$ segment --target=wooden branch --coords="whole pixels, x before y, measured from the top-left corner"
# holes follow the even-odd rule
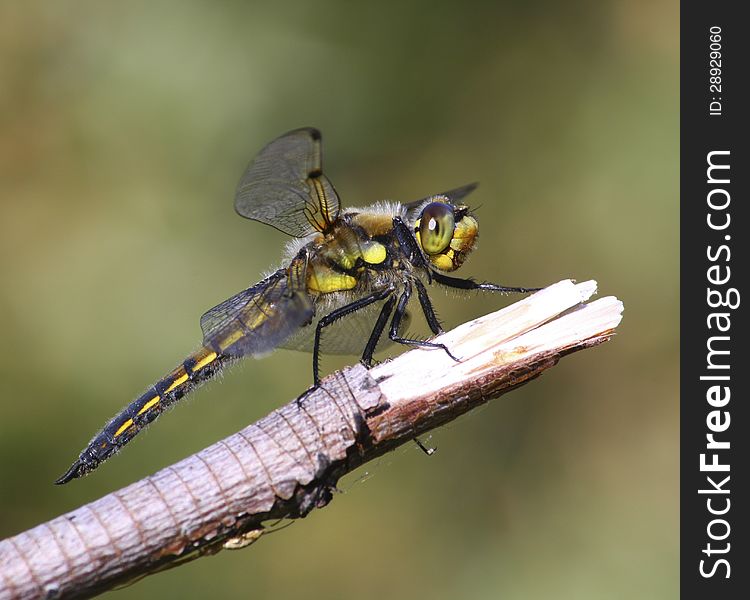
[[[540,375],[566,354],[608,341],[621,319],[622,303],[613,296],[583,304],[597,290],[595,281],[575,284],[567,279],[499,311],[464,324],[438,338],[462,361],[454,362],[444,351],[416,349],[367,371],[361,364],[332,374],[317,389],[313,389],[245,429],[153,475],[55,519],[0,542],[0,599],[88,597],[139,577],[221,549],[241,547],[256,540],[265,531],[263,523],[284,518],[299,518],[329,503],[339,478],[362,464]]]

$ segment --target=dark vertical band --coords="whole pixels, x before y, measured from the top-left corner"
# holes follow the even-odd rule
[[[747,568],[748,524],[748,450],[746,441],[749,424],[746,358],[740,353],[748,333],[746,311],[741,308],[740,294],[750,292],[747,286],[747,217],[749,166],[747,112],[750,106],[746,83],[750,49],[747,20],[740,16],[740,2],[686,2],[681,4],[681,475],[681,593],[684,598],[746,598],[750,593],[750,581]]]

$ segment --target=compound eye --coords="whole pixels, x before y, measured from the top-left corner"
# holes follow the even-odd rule
[[[453,237],[455,225],[454,214],[452,207],[444,203],[438,202],[429,203],[423,210],[420,219],[419,228],[420,242],[423,249],[428,255],[435,255],[444,252],[449,245]]]

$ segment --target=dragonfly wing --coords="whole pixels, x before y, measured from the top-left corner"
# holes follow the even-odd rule
[[[322,172],[322,147],[320,131],[313,128],[303,128],[286,133],[263,148],[246,170],[237,188],[235,198],[235,209],[241,216],[268,224],[295,237],[303,237],[315,231],[326,231],[337,218],[340,207],[339,199],[333,186]]]
[[[449,191],[434,195],[404,204],[403,205],[407,212],[407,217],[410,221],[414,221],[417,217],[417,211],[427,202],[436,196],[443,196],[448,198],[454,205],[458,205],[461,201],[478,187],[479,183],[475,182]]]
[[[378,312],[382,305],[379,303],[370,307],[360,310],[337,321],[323,329],[321,340],[321,354],[326,355],[340,355],[361,356],[374,327]],[[305,352],[312,352],[314,344],[315,328],[320,318],[316,318],[310,327],[302,328],[279,346],[281,348]],[[389,339],[387,327],[381,337],[377,347],[377,352],[391,345],[393,341]],[[401,333],[407,330],[411,322],[411,314],[407,311],[402,319],[401,326]]]
[[[204,336],[204,345],[218,353],[233,356],[259,356],[271,352],[301,328],[312,321],[314,311],[312,302],[306,291],[296,285],[290,277],[286,269],[281,269],[256,285],[239,293],[206,312],[201,318],[201,326]]]

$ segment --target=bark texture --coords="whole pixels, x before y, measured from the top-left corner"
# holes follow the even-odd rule
[[[267,522],[283,518],[300,518],[329,503],[339,478],[364,463],[538,376],[566,354],[608,341],[621,318],[622,303],[611,297],[583,304],[596,289],[594,281],[578,284],[566,280],[493,314],[462,325],[439,339],[462,359],[457,364],[442,351],[414,350],[368,371],[361,364],[332,374],[316,389],[311,390],[257,422],[195,454],[140,481],[0,543],[0,599],[88,597],[134,579],[223,548],[239,548],[259,539]]]

